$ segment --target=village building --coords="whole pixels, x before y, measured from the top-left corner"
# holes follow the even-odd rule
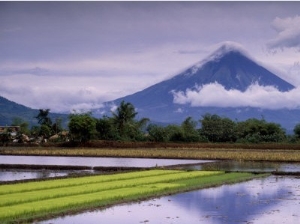
[[[9,132],[10,133],[13,135],[13,134],[17,134],[20,130],[20,126],[0,126],[0,134]]]

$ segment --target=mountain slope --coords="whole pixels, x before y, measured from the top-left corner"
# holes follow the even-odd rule
[[[262,86],[274,86],[281,91],[287,91],[293,89],[294,86],[280,78],[244,55],[242,52],[237,49],[227,45],[220,48],[206,59],[200,62],[178,75],[172,78],[149,87],[144,90],[128,96],[115,100],[115,104],[123,100],[134,103],[135,106],[139,108],[150,108],[168,106],[173,103],[173,96],[172,91],[185,91],[187,88],[192,90],[199,86],[216,82],[222,85],[226,89],[236,89],[244,92],[250,85],[256,83]]]
[[[217,106],[215,107],[192,107],[186,104],[184,105],[175,104],[173,93],[180,91],[185,92],[187,89],[192,90],[196,90],[200,87],[212,83],[219,83],[227,90],[235,89],[244,92],[250,86],[254,84],[261,86],[273,86],[282,92],[288,91],[296,87],[285,81],[254,61],[241,50],[231,45],[224,45],[204,60],[187,69],[183,72],[177,75],[172,78],[156,84],[136,93],[105,103],[105,109],[107,114],[112,104],[118,105],[123,100],[127,102],[131,102],[137,109],[141,117],[147,117],[153,120],[163,122],[174,122],[178,123],[183,121],[187,116],[191,116],[198,120],[204,113],[216,113],[222,116],[226,116],[235,119],[246,119],[252,117],[258,118],[265,117],[265,119],[279,123],[282,123],[280,113],[283,113],[285,116],[290,113],[290,119],[298,119],[297,112],[292,112],[288,110],[262,110],[261,108],[239,107],[222,108]],[[287,120],[284,122],[289,122],[289,127],[295,123],[295,120],[290,122]]]
[[[39,114],[39,110],[30,108],[20,104],[18,104],[0,96],[0,126],[12,125],[11,124],[14,118],[20,118],[31,125],[37,125],[37,120],[35,117]],[[54,123],[56,118],[61,118],[63,121],[63,125],[65,126],[66,125],[67,115],[63,114],[60,114],[50,113],[49,116],[52,120]]]

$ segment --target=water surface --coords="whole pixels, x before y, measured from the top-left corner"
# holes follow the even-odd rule
[[[187,168],[199,170],[218,171],[232,171],[253,172],[272,172],[276,171],[285,172],[300,172],[300,163],[293,163],[279,162],[257,161],[239,161],[229,160],[227,161],[216,161],[208,163],[188,166],[190,167]]]
[[[99,157],[74,157],[52,156],[12,156],[0,155],[0,164],[9,164],[42,165],[46,165],[69,166],[87,166],[94,167],[98,166],[111,167],[140,167],[142,168],[160,166],[166,166],[182,164],[191,164],[209,162],[204,160],[192,160],[170,159],[159,159],[137,158],[117,158],[105,157],[107,158]]]
[[[65,176],[73,174],[82,174],[83,172],[87,172],[89,171],[63,170],[43,170],[45,169],[40,170],[14,169],[0,169],[0,182],[3,181],[14,181],[18,180],[37,179],[48,178]]]
[[[46,224],[59,224],[104,223],[128,224],[139,223],[178,223],[182,224],[199,223],[211,224],[234,223],[299,223],[300,217],[300,213],[299,209],[300,203],[300,179],[296,177],[271,176],[266,178],[253,180],[232,185],[225,185],[218,187],[194,191],[161,198],[144,201],[139,203],[127,204],[116,206],[102,210],[82,213],[77,215],[61,217],[56,219],[49,220],[39,223]]]
[[[101,170],[97,171],[92,169],[94,167],[125,167],[144,168],[148,168],[158,166],[164,166],[188,164],[196,164],[211,162],[207,160],[190,160],[168,159],[156,159],[124,158],[113,158],[91,157],[78,157],[44,156],[10,156],[0,155],[0,164],[9,165],[39,165],[44,166],[48,165],[61,166],[86,166],[92,168],[89,170],[63,170],[35,169],[29,170],[31,169],[0,169],[0,181],[10,181],[30,179],[35,179],[65,176],[72,174],[97,173],[101,173]]]

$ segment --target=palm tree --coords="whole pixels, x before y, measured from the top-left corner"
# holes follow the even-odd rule
[[[52,122],[50,118],[48,117],[50,109],[39,109],[39,113],[35,118],[39,119],[38,120],[38,123],[42,125],[45,125],[49,127],[52,125]]]
[[[125,126],[129,124],[134,122],[134,119],[137,114],[138,114],[135,110],[134,106],[130,103],[129,102],[125,103],[123,100],[120,104],[120,105],[115,112],[112,112],[114,125],[115,123],[120,134],[120,136],[124,136],[125,132]]]

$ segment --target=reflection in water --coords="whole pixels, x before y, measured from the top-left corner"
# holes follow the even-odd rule
[[[182,208],[190,210],[190,212],[210,220],[214,223],[225,223],[248,222],[250,216],[266,211],[274,207],[278,206],[278,199],[289,198],[289,188],[278,186],[273,186],[275,189],[270,190],[273,180],[267,179],[269,180],[256,180],[251,182],[229,186],[228,185],[217,188],[203,190],[175,196],[173,200],[174,202],[179,204]]]
[[[300,163],[283,163],[271,162],[267,162],[259,161],[261,162],[253,161],[235,161],[229,160],[231,161],[219,161],[197,165],[192,165],[189,167],[190,169],[205,170],[216,171],[220,170],[225,171],[235,171],[256,172],[271,172],[275,171],[290,172],[300,172]]]
[[[79,157],[47,156],[8,156],[0,155],[0,164],[4,165],[6,164],[39,165],[74,166],[84,166],[95,167],[99,166],[104,167],[139,167],[143,168],[147,167],[164,166],[183,164],[205,163],[211,161],[205,160],[191,160],[169,159],[126,158],[113,158],[91,157]],[[0,181],[7,181],[44,178],[53,177],[64,176],[75,173],[81,173],[84,171],[80,171],[72,170],[67,171],[39,170],[8,170],[0,169]],[[97,171],[92,169],[88,172],[97,173],[101,173],[101,170]]]
[[[29,179],[42,178],[55,177],[67,175],[67,173],[66,172],[58,171],[45,171],[47,170],[39,171],[28,171],[4,170],[0,170],[0,181],[11,181]]]
[[[39,165],[50,165],[73,166],[89,166],[94,167],[98,166],[111,167],[145,167],[166,166],[182,164],[192,164],[210,162],[206,160],[191,160],[169,159],[159,159],[137,158],[123,158],[85,157],[75,157],[53,156],[8,156],[0,155],[0,164],[16,164]]]
[[[158,199],[150,200],[138,203],[116,206],[103,210],[92,212],[88,212],[76,215],[46,221],[41,223],[53,223],[58,224],[75,223],[120,223],[124,224],[141,223],[211,223],[215,224],[228,223],[299,223],[300,217],[300,213],[298,209],[300,201],[300,179],[295,177],[279,177],[272,176],[264,179],[257,179],[242,183],[231,185],[226,185],[218,187],[179,194]]]
[[[27,170],[3,169],[5,170],[0,169],[0,182],[3,181],[13,181],[20,180],[37,179],[54,177],[58,177],[70,175],[75,174],[80,174],[88,171],[65,170]]]

